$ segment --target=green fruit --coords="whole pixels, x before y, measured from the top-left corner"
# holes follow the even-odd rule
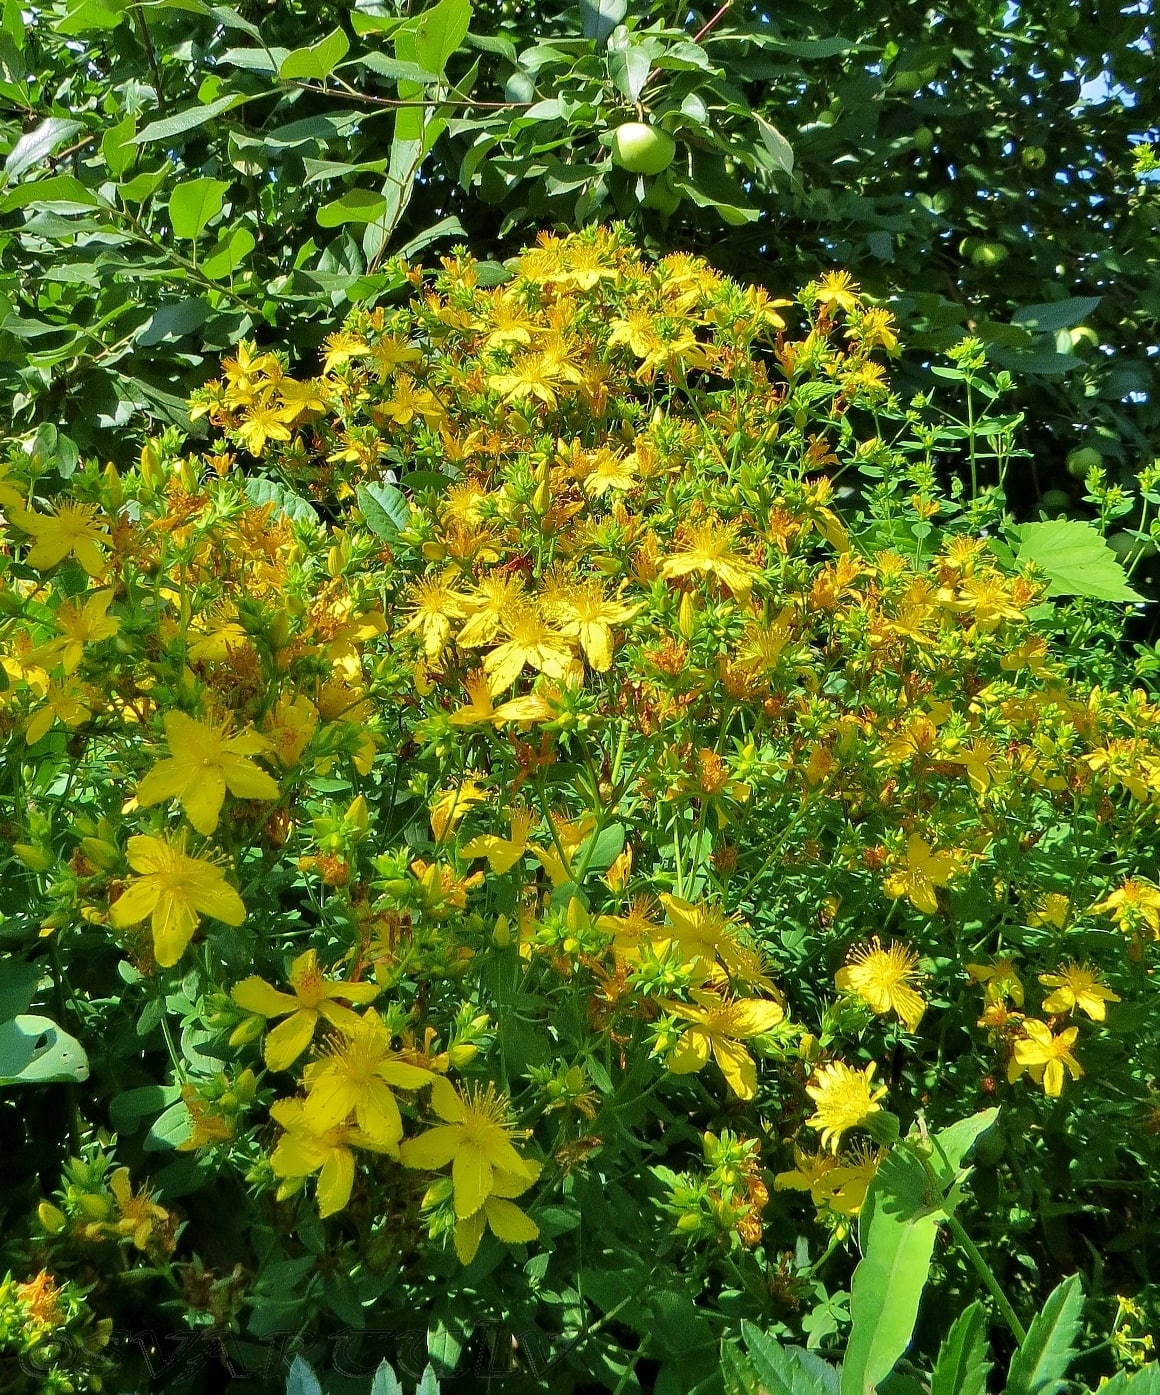
[[[658,175],[671,164],[676,154],[676,143],[668,133],[642,122],[627,122],[616,128],[613,134],[612,151],[613,163],[632,174]]]
[[[959,244],[958,248],[960,256],[965,257],[972,257],[978,248],[982,245],[980,239],[971,235],[962,239]]]
[[[992,268],[997,266],[1009,256],[1009,251],[1002,243],[984,242],[977,246],[971,254],[971,261],[975,266],[983,268]]]
[[[1070,494],[1060,489],[1052,489],[1041,495],[1040,506],[1045,510],[1052,513],[1068,508],[1071,503]]]
[[[1102,465],[1103,458],[1097,450],[1090,446],[1075,449],[1070,452],[1066,459],[1066,468],[1072,477],[1078,479],[1085,479],[1091,470]]]
[[[932,149],[934,142],[934,132],[928,127],[924,125],[917,128],[912,137],[914,148],[921,154],[926,154]]]
[[[1029,170],[1039,170],[1045,165],[1047,157],[1046,150],[1040,146],[1026,146],[1021,153],[1021,161],[1024,167]]]
[[[657,212],[667,218],[675,212],[682,200],[682,194],[674,185],[670,176],[667,173],[649,181],[644,197],[642,201],[644,206]]]
[[[1074,327],[1067,331],[1070,342],[1073,347],[1077,347],[1081,344],[1086,344],[1092,347],[1099,347],[1100,338],[1097,332],[1089,326],[1080,325]]]

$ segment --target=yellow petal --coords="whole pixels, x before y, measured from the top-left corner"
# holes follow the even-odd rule
[[[187,782],[188,774],[186,766],[173,758],[162,760],[149,771],[138,784],[136,797],[139,806],[146,807],[175,798],[180,795]]]
[[[400,1159],[405,1167],[434,1171],[442,1168],[454,1157],[462,1135],[462,1130],[457,1126],[450,1125],[433,1128],[400,1144]]]
[[[478,1211],[489,1194],[493,1169],[482,1149],[473,1143],[461,1141],[454,1156],[452,1172],[454,1188],[454,1203],[456,1215],[461,1219]]]
[[[245,919],[245,906],[238,892],[221,878],[215,878],[207,885],[190,888],[189,901],[194,908],[204,914],[231,926],[241,925]]]
[[[671,1053],[667,1062],[668,1069],[675,1074],[693,1073],[699,1070],[707,1063],[710,1053],[710,1039],[705,1032],[695,1029],[690,1029],[684,1033],[675,1050]]]
[[[741,1038],[748,1038],[770,1031],[784,1020],[784,1010],[780,1004],[771,1000],[750,999],[732,1004],[729,1015],[729,1035]]]
[[[476,1214],[459,1220],[455,1226],[454,1241],[456,1253],[461,1263],[465,1266],[471,1263],[476,1254],[485,1229],[485,1215],[481,1208]]]
[[[141,921],[151,914],[157,904],[160,894],[160,886],[151,878],[144,878],[130,883],[117,901],[112,904],[109,911],[109,923],[115,929],[122,929]]]
[[[713,1056],[727,1083],[737,1097],[744,1100],[752,1099],[756,1092],[756,1068],[753,1060],[746,1049],[741,1044],[716,1036],[712,1040]]]
[[[508,1244],[526,1243],[539,1237],[539,1229],[535,1222],[510,1201],[493,1198],[486,1201],[485,1214],[490,1228],[499,1239]]]
[[[318,1014],[312,1010],[302,1010],[294,1013],[270,1032],[266,1037],[263,1054],[267,1064],[272,1070],[281,1071],[288,1069],[308,1047],[312,1041]]]
[[[247,1011],[267,1017],[277,1017],[296,1010],[298,1005],[296,997],[279,991],[259,977],[251,975],[234,986],[230,993],[236,1003]]]
[[[198,925],[198,917],[184,897],[179,897],[168,891],[161,891],[152,915],[152,926],[155,957],[159,966],[165,968],[174,966],[181,958]]]
[[[225,795],[225,780],[221,768],[207,767],[200,771],[197,778],[182,794],[182,806],[189,821],[197,831],[208,837],[216,829]]]
[[[324,1218],[344,1208],[350,1199],[354,1178],[354,1156],[347,1148],[335,1147],[330,1149],[319,1176],[317,1187],[317,1196],[320,1217]]]
[[[232,793],[239,798],[261,800],[277,800],[280,795],[279,785],[271,776],[252,761],[244,757],[227,755],[223,757],[223,768],[225,784]]]

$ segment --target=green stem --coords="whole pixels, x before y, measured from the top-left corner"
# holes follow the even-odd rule
[[[959,1220],[952,1213],[945,1213],[946,1223],[956,1241],[967,1255],[976,1271],[995,1301],[1004,1320],[1018,1342],[1022,1344],[1026,1339],[1027,1333],[998,1282],[992,1269]]]

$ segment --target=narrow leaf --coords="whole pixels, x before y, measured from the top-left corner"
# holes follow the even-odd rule
[[[1064,1281],[1049,1295],[1042,1309],[1032,1322],[1025,1339],[1012,1357],[1006,1387],[1006,1395],[1051,1395],[1063,1385],[1063,1378],[1075,1353],[1074,1341],[1079,1332],[1083,1305],[1083,1289],[1080,1274],[1074,1274]]]
[[[4,172],[10,180],[15,181],[28,169],[50,156],[81,128],[79,122],[62,118],[49,117],[17,141],[5,161]]]
[[[941,1346],[931,1380],[930,1395],[985,1395],[987,1374],[992,1367],[986,1361],[986,1313],[981,1303],[975,1302],[958,1316]]]
[[[194,106],[148,125],[132,139],[132,143],[139,145],[161,140],[170,140],[174,137],[195,129],[251,99],[239,93],[233,93],[206,104]]]

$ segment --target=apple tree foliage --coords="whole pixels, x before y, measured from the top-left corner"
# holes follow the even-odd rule
[[[346,303],[387,298],[401,283],[400,257],[434,256],[459,242],[492,263],[546,228],[625,218],[654,252],[686,248],[783,293],[831,267],[848,268],[872,295],[891,300],[905,328],[904,380],[917,387],[940,351],[972,331],[1019,381],[1029,460],[1024,502],[1049,489],[1082,490],[1062,469],[1070,450],[1096,450],[1111,470],[1132,473],[1155,453],[1160,183],[1148,148],[1160,136],[1152,1],[864,0],[676,6],[656,0],[479,0],[339,0],[236,0],[0,0],[0,415],[67,470],[78,449],[124,459],[135,447],[125,428],[137,409],[185,425],[185,394],[216,371],[217,356],[244,335],[281,346],[312,367],[323,328]],[[652,127],[676,155],[656,176],[624,168],[625,123]]]

